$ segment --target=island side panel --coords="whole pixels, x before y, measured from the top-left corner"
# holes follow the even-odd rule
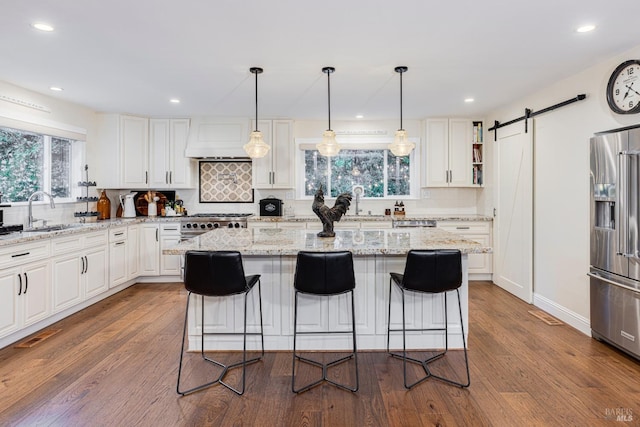
[[[391,255],[354,256],[354,268],[356,276],[356,309],[357,341],[359,350],[385,349],[389,285],[389,272],[400,272],[404,270],[405,256]],[[246,274],[261,274],[264,324],[265,328],[265,349],[270,350],[291,350],[293,335],[293,284],[296,256],[243,256]],[[334,330],[347,330],[350,322],[349,299],[345,294],[328,304],[326,297],[302,297],[299,301],[299,330],[314,330],[330,328]],[[205,299],[205,332],[242,332],[242,313],[241,296],[223,299],[213,298]],[[442,295],[413,295],[407,297],[408,328],[417,327],[425,320],[424,327],[442,327]],[[350,348],[349,334],[334,334],[327,336],[301,336],[297,346],[301,349],[322,350],[345,350]],[[453,292],[448,298],[449,332],[449,348],[462,348],[461,332],[456,298]],[[206,335],[205,340],[205,350],[240,350],[242,346],[242,336],[218,336]],[[412,333],[409,348],[442,348],[444,340],[440,332]],[[460,290],[465,331],[468,337],[468,255],[462,254],[463,282]],[[200,349],[200,326],[195,314],[200,302],[191,306],[189,320],[189,350]],[[401,327],[401,308],[398,291],[394,290],[392,309],[392,328]],[[257,330],[253,315],[257,308],[257,292],[253,291],[248,304],[250,329]],[[401,333],[396,333],[391,342],[392,349],[401,345]],[[248,348],[256,348],[257,338],[250,337]]]

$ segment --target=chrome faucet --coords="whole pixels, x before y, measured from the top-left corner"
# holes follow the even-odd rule
[[[48,193],[43,191],[36,191],[30,195],[28,199],[28,223],[27,228],[29,229],[33,228],[33,223],[37,220],[33,218],[32,211],[32,203],[35,197],[41,195],[45,195],[49,197],[50,201],[50,206],[52,209],[55,208],[54,198]]]
[[[364,187],[360,185],[357,185],[353,187],[353,193],[355,193],[355,215],[360,215],[358,214],[363,211],[359,207],[360,196],[364,193]]]

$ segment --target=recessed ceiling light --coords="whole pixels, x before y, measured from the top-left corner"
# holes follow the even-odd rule
[[[361,119],[365,117],[361,114],[360,114],[356,115],[357,120],[358,119]]]
[[[590,25],[585,25],[577,28],[576,31],[580,33],[583,33],[592,31],[597,27],[594,25],[588,24]]]
[[[474,98],[465,98],[464,101],[466,103],[470,103],[474,102]]]
[[[49,89],[53,91],[63,91],[63,88],[55,86],[51,86]]]
[[[170,102],[175,104],[179,104],[180,102],[180,100],[175,98],[171,99],[170,98]]]
[[[33,23],[32,26],[37,29],[41,31],[50,32],[54,31],[54,27],[51,26],[51,25],[44,23]]]

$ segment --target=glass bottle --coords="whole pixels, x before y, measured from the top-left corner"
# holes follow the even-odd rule
[[[102,190],[100,197],[97,202],[98,220],[103,220],[110,219],[111,205],[110,199],[106,196],[106,190]]]

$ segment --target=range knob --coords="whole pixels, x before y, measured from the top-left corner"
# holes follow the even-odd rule
[[[233,223],[230,222],[228,225],[228,228],[233,228]]]
[[[206,227],[206,225],[204,224],[200,224],[200,228],[203,229],[207,228]]]
[[[240,224],[236,222],[234,225],[235,228],[240,228]]]
[[[185,228],[191,228],[191,224],[189,223],[188,222],[185,226],[187,227]]]
[[[195,230],[196,229],[198,228],[198,224],[197,223],[193,223],[192,226]]]
[[[207,223],[207,228],[211,229],[212,227],[213,229],[213,225],[211,223]]]
[[[219,229],[219,224],[218,223],[214,223],[213,226],[213,228],[217,229],[218,227]]]

